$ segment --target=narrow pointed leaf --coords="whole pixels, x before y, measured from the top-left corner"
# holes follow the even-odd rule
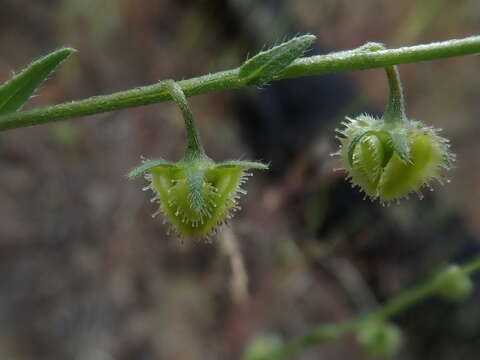
[[[72,48],[62,48],[33,62],[18,74],[0,86],[0,115],[11,113],[16,111],[22,107],[58,65],[76,51]]]
[[[146,172],[155,167],[160,166],[171,167],[175,167],[176,165],[175,163],[162,159],[155,159],[153,160],[149,160],[145,161],[139,166],[133,169],[129,172],[127,176],[129,179],[133,179],[137,177],[141,176]]]
[[[231,160],[223,162],[217,164],[216,167],[219,168],[238,167],[242,167],[246,169],[251,169],[266,170],[270,167],[268,166],[270,165],[259,162],[249,161],[234,160]]]
[[[314,35],[303,35],[290,40],[265,51],[261,52],[245,62],[240,68],[239,77],[247,84],[262,84],[271,80],[281,71],[295,60],[303,55],[309,48],[316,38]]]

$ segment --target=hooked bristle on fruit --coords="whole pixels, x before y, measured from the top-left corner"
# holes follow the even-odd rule
[[[422,199],[421,190],[424,186],[431,189],[430,183],[435,180],[442,183],[444,170],[449,170],[456,156],[450,151],[449,141],[438,134],[439,130],[429,127],[418,121],[407,120],[390,127],[383,118],[377,119],[367,115],[361,115],[354,119],[347,118],[343,129],[339,130],[340,149],[337,154],[341,157],[342,163],[353,186],[358,186],[372,199],[378,199],[382,202],[388,202],[402,198],[413,192],[418,194]]]

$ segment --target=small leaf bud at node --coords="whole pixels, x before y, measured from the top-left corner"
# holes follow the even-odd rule
[[[452,301],[462,300],[468,297],[472,293],[474,286],[472,281],[468,275],[464,273],[460,267],[456,265],[450,265],[447,269],[440,273],[437,278],[438,294],[445,299]]]
[[[401,331],[397,326],[390,323],[375,321],[368,321],[357,331],[357,338],[359,342],[365,349],[369,355],[377,357],[389,357],[397,353],[403,342],[403,336]]]
[[[253,340],[248,346],[242,359],[243,360],[264,360],[282,345],[281,340],[277,336],[273,335],[264,335]]]

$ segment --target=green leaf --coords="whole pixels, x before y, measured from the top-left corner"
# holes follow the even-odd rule
[[[269,167],[269,165],[261,163],[261,162],[248,161],[234,160],[230,160],[216,164],[216,168],[240,167],[242,167],[246,169],[250,169],[267,170]]]
[[[265,51],[261,52],[245,62],[240,68],[239,77],[247,84],[262,84],[271,80],[281,71],[296,59],[302,56],[315,40],[315,36],[310,34],[297,37]]]
[[[76,51],[74,48],[62,48],[33,62],[21,72],[0,86],[0,115],[11,113],[16,111],[24,105],[36,90],[58,65]]]
[[[411,163],[410,154],[410,148],[408,144],[408,139],[406,134],[389,131],[388,134],[390,138],[392,146],[395,152],[403,162],[407,163]]]
[[[156,159],[154,160],[148,160],[144,161],[141,165],[133,169],[129,172],[127,176],[129,179],[133,179],[142,175],[146,172],[148,171],[152,168],[159,166],[171,167],[175,167],[178,166],[174,163],[163,159]]]

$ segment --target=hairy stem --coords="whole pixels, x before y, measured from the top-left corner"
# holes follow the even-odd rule
[[[295,61],[276,76],[274,80],[312,75],[317,75],[334,72],[379,68],[405,63],[417,62],[480,53],[480,35],[462,39],[439,42],[428,44],[369,52],[344,51],[330,54],[301,58]],[[40,109],[18,112],[0,117],[0,131],[22,127],[41,124],[132,107],[139,106],[170,100],[171,98],[160,82],[152,85],[119,92],[113,94],[93,97],[83,100],[56,105]],[[239,68],[179,81],[178,83],[187,97],[189,96],[226,89],[237,88],[245,86],[239,77]]]
[[[200,137],[193,114],[184,93],[178,83],[172,80],[167,80],[163,82],[165,88],[179,108],[182,114],[185,123],[187,144],[186,151],[184,157],[185,159],[189,160],[200,157],[205,156],[205,152]]]
[[[406,120],[404,95],[399,73],[398,67],[394,65],[392,66],[386,66],[385,69],[389,86],[389,101],[383,117],[386,123],[393,126],[399,122]],[[370,42],[352,51],[367,51],[374,52],[388,49],[381,43]]]
[[[389,86],[389,101],[385,112],[383,116],[385,123],[391,126],[402,122],[406,120],[405,109],[405,105],[403,91],[397,66],[387,66],[385,69],[387,75]]]
[[[363,315],[335,324],[325,324],[317,326],[302,336],[287,342],[269,354],[263,357],[262,360],[277,360],[287,358],[315,345],[334,340],[348,334],[353,333],[360,328],[366,321],[375,320],[385,320],[400,313],[405,310],[430,297],[436,295],[441,285],[435,276],[423,283],[404,292],[400,295],[370,313]],[[461,266],[460,269],[465,275],[469,275],[480,270],[480,255],[469,262]]]

